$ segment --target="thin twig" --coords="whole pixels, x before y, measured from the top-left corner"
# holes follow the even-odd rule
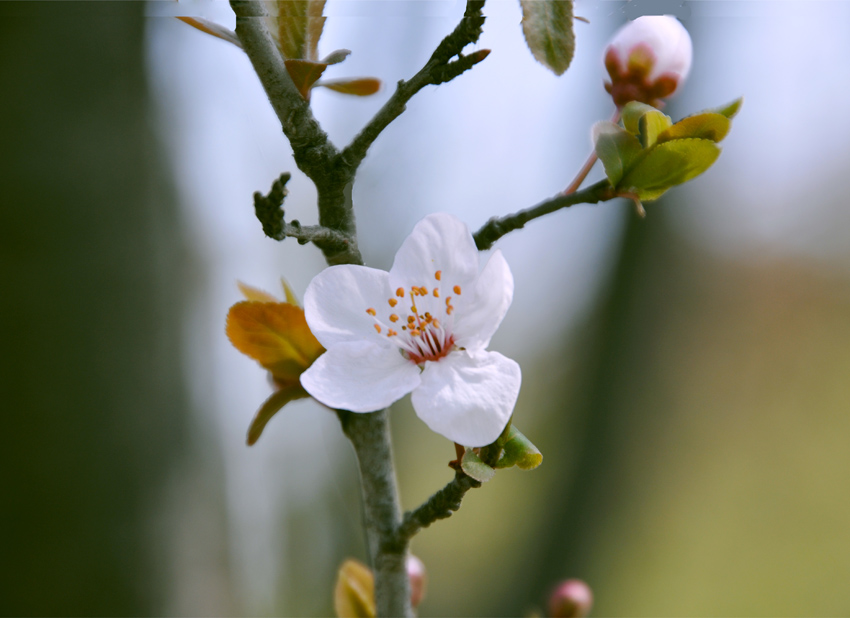
[[[489,54],[489,50],[479,50],[466,56],[460,54],[465,47],[476,42],[480,36],[485,18],[482,13],[485,0],[468,0],[464,16],[453,32],[443,39],[424,66],[408,81],[399,81],[395,92],[373,118],[342,152],[340,158],[349,169],[356,170],[371,145],[386,127],[406,109],[406,104],[419,90],[428,85],[436,85],[451,80],[481,61]]]
[[[448,518],[456,511],[460,509],[462,500],[468,490],[480,487],[481,483],[461,471],[457,471],[455,478],[443,488],[434,494],[422,505],[416,509],[405,513],[403,520],[397,531],[397,536],[405,541],[410,539],[421,529],[440,519]]]
[[[603,180],[580,191],[569,194],[559,194],[533,207],[502,217],[493,217],[486,223],[473,235],[478,249],[483,250],[489,249],[495,241],[511,231],[522,228],[525,224],[532,220],[563,208],[582,203],[593,204],[611,199],[616,196],[608,181]]]

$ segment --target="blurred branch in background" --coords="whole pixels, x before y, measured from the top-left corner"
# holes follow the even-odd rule
[[[180,281],[183,259],[175,201],[149,123],[143,54],[143,3],[57,3],[1,2],[0,7],[0,135],[1,202],[0,215],[0,276],[4,289],[0,309],[0,397],[3,413],[0,486],[0,613],[6,615],[152,615],[163,607],[166,583],[163,547],[155,542],[157,509],[167,477],[185,445],[185,409],[179,351]]]

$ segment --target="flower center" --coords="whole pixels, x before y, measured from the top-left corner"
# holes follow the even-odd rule
[[[406,289],[400,287],[395,291],[395,295],[387,300],[388,307],[380,311],[369,307],[366,312],[373,317],[376,332],[387,337],[392,343],[398,346],[406,358],[419,366],[426,361],[436,361],[446,356],[454,349],[452,296],[443,296],[442,270],[434,273],[435,287],[414,285]],[[462,295],[460,286],[455,285],[449,290],[456,296]]]

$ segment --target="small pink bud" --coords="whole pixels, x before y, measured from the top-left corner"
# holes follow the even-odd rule
[[[619,109],[630,101],[639,101],[658,107],[661,99],[671,96],[684,81],[688,74],[692,63],[692,44],[688,32],[674,16],[643,16],[623,26],[614,36],[606,49],[604,60],[611,82],[605,82],[605,88],[612,96]]]
[[[583,580],[571,579],[563,582],[552,593],[549,600],[549,617],[554,618],[583,618],[589,615],[593,602],[593,596],[590,588]]]
[[[411,594],[411,604],[415,609],[421,602],[425,595],[427,577],[425,567],[421,560],[413,554],[407,555],[406,566],[407,572],[410,580]]]

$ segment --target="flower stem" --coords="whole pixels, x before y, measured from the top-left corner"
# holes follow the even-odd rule
[[[576,192],[591,170],[598,159],[597,153],[593,150],[588,157],[576,176],[563,193],[563,195],[568,195]],[[620,116],[619,108],[616,108],[612,116],[611,122],[615,123],[619,122]]]

